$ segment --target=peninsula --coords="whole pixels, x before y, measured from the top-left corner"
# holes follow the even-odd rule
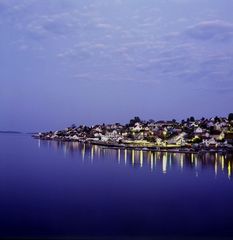
[[[152,120],[146,121],[142,120],[138,117],[135,117],[129,121],[129,123],[123,125],[119,123],[88,126],[83,125],[77,126],[73,124],[65,129],[61,130],[45,132],[41,132],[33,135],[34,138],[38,138],[44,140],[69,141],[77,141],[85,143],[100,145],[110,147],[131,148],[147,150],[193,152],[209,151],[218,152],[233,152],[233,113],[229,113],[228,117],[214,117],[209,119],[205,118],[196,120],[193,116],[179,122],[174,119],[170,121],[158,121]]]

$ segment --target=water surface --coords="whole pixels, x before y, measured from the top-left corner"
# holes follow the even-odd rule
[[[0,134],[0,237],[11,236],[23,237],[27,236],[40,237],[68,236],[83,237],[124,236],[128,237],[141,236],[165,236],[222,237],[233,237],[232,223],[233,219],[233,185],[232,176],[233,159],[232,155],[208,154],[201,156],[190,154],[174,154],[112,149],[76,143],[63,143],[35,140],[28,135],[14,134]]]

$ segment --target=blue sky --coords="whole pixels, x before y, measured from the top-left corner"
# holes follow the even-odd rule
[[[82,124],[90,124],[106,122],[120,122],[124,123],[134,116],[138,115],[143,119],[182,119],[192,115],[196,117],[225,116],[232,111],[233,93],[233,1],[225,0],[92,0],[0,0],[0,81],[1,85],[0,92],[0,130],[14,129],[24,131],[33,131],[63,128],[73,123]]]

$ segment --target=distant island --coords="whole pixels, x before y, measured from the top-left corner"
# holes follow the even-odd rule
[[[21,134],[21,132],[17,131],[8,131],[4,130],[6,131],[0,130],[0,133],[11,134]]]
[[[208,119],[203,117],[203,118],[197,120],[193,116],[179,122],[174,119],[170,121],[156,121],[152,119],[148,121],[141,120],[139,117],[135,117],[126,124],[124,125],[119,123],[109,124],[104,124],[91,126],[81,125],[77,127],[75,123],[63,130],[52,131],[34,134],[33,137],[44,140],[69,141],[74,141],[110,147],[123,148],[130,148],[146,150],[181,152],[204,152],[208,151],[217,152],[233,152],[233,113],[229,113],[228,117],[215,117]]]

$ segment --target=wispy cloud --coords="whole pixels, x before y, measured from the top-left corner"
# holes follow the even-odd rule
[[[212,21],[204,21],[197,24],[191,27],[190,27],[186,30],[186,34],[191,37],[196,39],[205,40],[213,40],[217,41],[232,40],[233,38],[233,23],[228,22],[220,20],[214,20]]]

